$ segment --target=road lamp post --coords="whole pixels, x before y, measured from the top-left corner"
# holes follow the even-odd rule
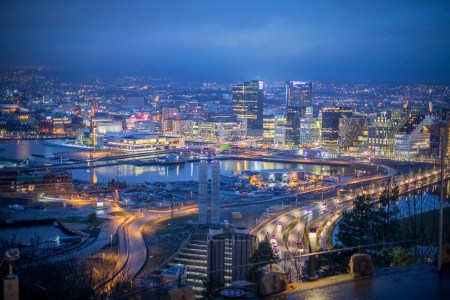
[[[112,234],[110,234],[110,248],[112,252]]]

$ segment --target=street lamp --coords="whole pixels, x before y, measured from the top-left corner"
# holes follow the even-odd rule
[[[112,252],[112,234],[110,234],[110,246]]]

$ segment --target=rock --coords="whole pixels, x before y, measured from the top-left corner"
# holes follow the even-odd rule
[[[354,278],[358,278],[362,277],[371,276],[373,275],[374,267],[370,255],[364,254],[355,254],[351,257],[349,265],[350,269],[350,273]]]
[[[447,243],[443,245],[442,250],[441,263],[442,261],[442,267],[446,269],[450,269],[450,244],[448,243]]]
[[[183,285],[179,287],[177,286],[169,286],[164,288],[162,294],[162,298],[160,299],[177,300],[195,300],[195,295],[194,291],[192,287],[188,285]]]
[[[287,281],[286,274],[280,266],[276,264],[271,264],[273,265],[268,265],[259,269],[258,272],[258,292],[264,296],[276,293],[281,292],[287,289]]]

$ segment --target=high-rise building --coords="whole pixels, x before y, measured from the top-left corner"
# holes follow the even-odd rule
[[[198,138],[205,141],[224,142],[230,142],[240,140],[244,138],[246,134],[245,131],[246,131],[245,122],[241,121],[198,121],[198,127],[197,134]]]
[[[204,162],[200,162],[198,169],[199,175],[198,208],[199,206],[198,215],[198,224],[207,224],[209,223],[218,225],[220,222],[220,165],[218,161],[214,161],[211,165],[211,194],[210,201],[208,201],[208,164]],[[210,206],[210,214],[208,211],[208,206]]]
[[[429,157],[437,158],[441,158],[440,157],[442,151],[442,147],[441,143],[446,141],[446,145],[447,147],[448,143],[443,137],[445,134],[447,123],[444,121],[438,119],[434,119],[432,123],[428,127],[428,131],[430,134],[430,149],[429,154],[428,152]],[[447,151],[446,149],[446,153],[448,153]]]
[[[380,112],[377,116],[373,123],[369,126],[368,131],[368,146],[370,151],[372,155],[377,156],[390,157],[393,151],[394,135],[395,133],[392,129],[392,123],[388,117],[387,112]]]
[[[445,150],[445,156],[446,158],[450,158],[450,108],[444,108],[443,110],[442,108],[441,117],[442,119],[445,123],[444,133],[446,136],[443,141],[444,142],[446,146],[443,147],[447,150]]]
[[[268,115],[263,117],[263,138],[267,141],[273,142],[274,134],[275,121],[275,117],[272,115]]]
[[[212,227],[208,238],[207,269],[208,278],[212,289],[217,289],[226,286],[231,286],[232,282],[241,280],[246,281],[251,281],[252,258],[257,248],[257,237],[249,234],[247,229],[240,227],[236,228],[234,233],[223,233],[221,229]]]
[[[216,224],[217,226],[220,222],[220,165],[218,161],[213,161],[211,165],[211,224]]]
[[[339,127],[339,119],[349,117],[353,114],[352,108],[348,107],[325,107],[321,109],[322,123],[322,143],[325,149],[332,150],[336,150],[338,145],[338,141],[339,135],[338,131]]]
[[[368,129],[370,122],[370,118],[362,117],[352,117],[348,118],[339,118],[339,127],[338,132],[339,136],[339,140],[338,144],[339,148],[339,152],[352,153],[360,153],[365,150],[367,146],[368,136]]]
[[[417,114],[409,114],[409,117],[407,121],[398,131],[394,138],[394,157],[409,160],[429,152],[430,146],[430,134],[428,131],[428,127],[432,122],[432,121],[429,115]]]
[[[299,107],[306,106],[312,106],[312,81],[286,81],[286,94],[287,106],[295,106]]]
[[[262,131],[263,125],[263,107],[264,89],[264,85],[263,81],[259,80],[254,80],[249,82],[245,82],[242,84],[237,84],[233,86],[232,93],[232,108],[234,116],[239,119],[247,119],[247,129],[250,133],[255,130],[259,130]]]
[[[368,128],[368,147],[371,153],[371,155],[385,157],[392,157],[393,153],[394,145],[394,136],[401,127],[405,124],[407,119],[408,119],[406,111],[402,109],[403,110],[391,110],[379,112],[376,118]]]
[[[305,110],[306,106],[311,106],[312,98],[312,82],[308,81],[287,81],[286,84],[286,102],[287,106],[286,113],[286,145],[292,148],[299,146],[300,142],[300,120],[305,117]]]
[[[288,106],[286,114],[286,145],[290,147],[297,147],[300,143],[300,122],[301,118],[305,116],[305,106]]]
[[[305,112],[305,116],[300,119],[300,145],[307,148],[315,146],[319,146],[321,138],[321,128],[320,123],[317,118],[313,117],[313,107],[306,107]]]
[[[207,213],[208,215],[207,196],[208,181],[207,170],[208,166],[206,162],[201,162],[198,166],[199,179],[198,202],[198,224],[207,224],[208,222]]]
[[[287,126],[279,124],[281,125],[275,125],[274,130],[274,145],[276,148],[280,148],[284,149],[285,148],[286,140],[286,127]]]
[[[178,112],[179,112],[177,108],[169,107],[163,107],[161,113],[161,120],[172,119],[177,119],[178,117]]]

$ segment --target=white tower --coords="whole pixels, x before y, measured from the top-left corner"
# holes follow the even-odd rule
[[[211,224],[216,224],[217,226],[220,222],[220,165],[218,161],[214,161],[211,165],[211,174],[212,178],[211,183],[212,184],[211,191]]]
[[[207,163],[203,162],[201,162],[198,167],[199,176],[199,180],[198,203],[198,224],[207,224],[208,222],[207,214],[208,210],[207,203],[207,190],[208,184],[207,179],[208,181],[207,170]]]

